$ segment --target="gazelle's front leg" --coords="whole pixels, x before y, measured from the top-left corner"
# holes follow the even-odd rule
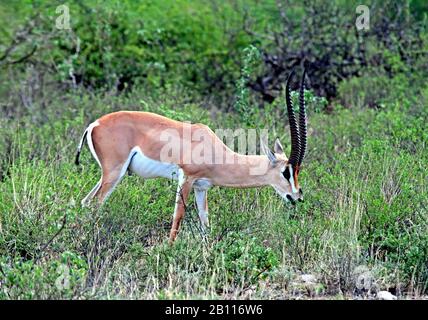
[[[203,231],[205,231],[206,227],[209,227],[208,212],[207,191],[206,189],[201,189],[195,188],[195,195],[198,212],[202,227]]]
[[[170,244],[175,241],[181,222],[181,221],[185,214],[186,206],[186,202],[193,185],[193,179],[184,176],[183,170],[180,170],[178,177],[178,185],[176,199],[173,221],[170,233],[170,237],[169,240]]]

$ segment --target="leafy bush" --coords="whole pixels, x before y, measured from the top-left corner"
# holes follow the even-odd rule
[[[244,286],[254,283],[260,278],[266,278],[270,272],[278,265],[278,259],[275,253],[269,248],[262,245],[257,238],[248,238],[244,241],[238,233],[230,233],[225,241],[220,242],[216,244],[215,249],[221,253],[224,265],[223,269],[226,274],[227,280],[237,285]]]
[[[65,299],[74,297],[84,287],[87,268],[86,262],[82,258],[71,252],[63,252],[57,259],[53,259],[40,265],[33,260],[24,261],[19,259],[12,261],[7,261],[4,256],[0,262],[0,266],[3,278],[0,282],[0,299],[56,299],[61,298]]]

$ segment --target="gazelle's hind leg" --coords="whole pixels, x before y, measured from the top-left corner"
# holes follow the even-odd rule
[[[105,202],[106,200],[114,190],[115,188],[123,178],[127,172],[128,168],[129,167],[133,157],[137,153],[133,149],[124,163],[118,164],[112,168],[107,167],[103,167],[103,175],[101,179],[100,188],[96,191],[95,195],[98,199],[98,203],[101,204]]]
[[[89,205],[90,201],[92,200],[96,193],[99,189],[101,186],[102,179],[101,178],[95,186],[81,202],[81,205],[85,207]]]
[[[102,178],[82,201],[82,205],[86,205],[91,199],[95,197],[98,199],[98,203],[101,204],[107,199],[117,185],[125,175],[133,157],[137,152],[134,147],[127,155],[126,146],[119,151],[121,152],[116,152],[114,156],[110,156],[112,151],[108,149],[109,147],[100,142],[100,137],[104,134],[103,130],[98,121],[96,121],[87,127],[87,138],[88,146],[93,156],[102,169]]]
[[[105,172],[103,172],[103,176],[101,180],[101,186],[97,191],[95,195],[97,198],[99,204],[103,204],[109,196],[111,194],[122,179],[126,172],[126,167],[123,171],[121,167],[111,171]]]

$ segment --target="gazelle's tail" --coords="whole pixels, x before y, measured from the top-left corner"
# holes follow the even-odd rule
[[[84,132],[81,139],[77,149],[77,151],[75,159],[75,165],[79,165],[79,159],[82,147],[83,147],[83,144],[87,136],[89,127]]]
[[[101,168],[101,163],[95,151],[94,145],[92,139],[92,135],[93,129],[99,125],[99,121],[94,121],[96,122],[91,123],[86,129],[83,134],[77,149],[77,152],[75,160],[75,164],[79,166],[79,161],[80,153],[84,143],[85,139],[88,141],[88,146],[91,152],[91,153]]]

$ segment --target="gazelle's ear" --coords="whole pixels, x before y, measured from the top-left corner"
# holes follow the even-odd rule
[[[267,156],[269,160],[272,165],[276,164],[277,160],[276,156],[275,155],[266,145],[262,140],[261,142],[261,149],[263,153]]]
[[[275,140],[274,151],[276,154],[284,155],[284,151],[279,139],[278,138]]]

